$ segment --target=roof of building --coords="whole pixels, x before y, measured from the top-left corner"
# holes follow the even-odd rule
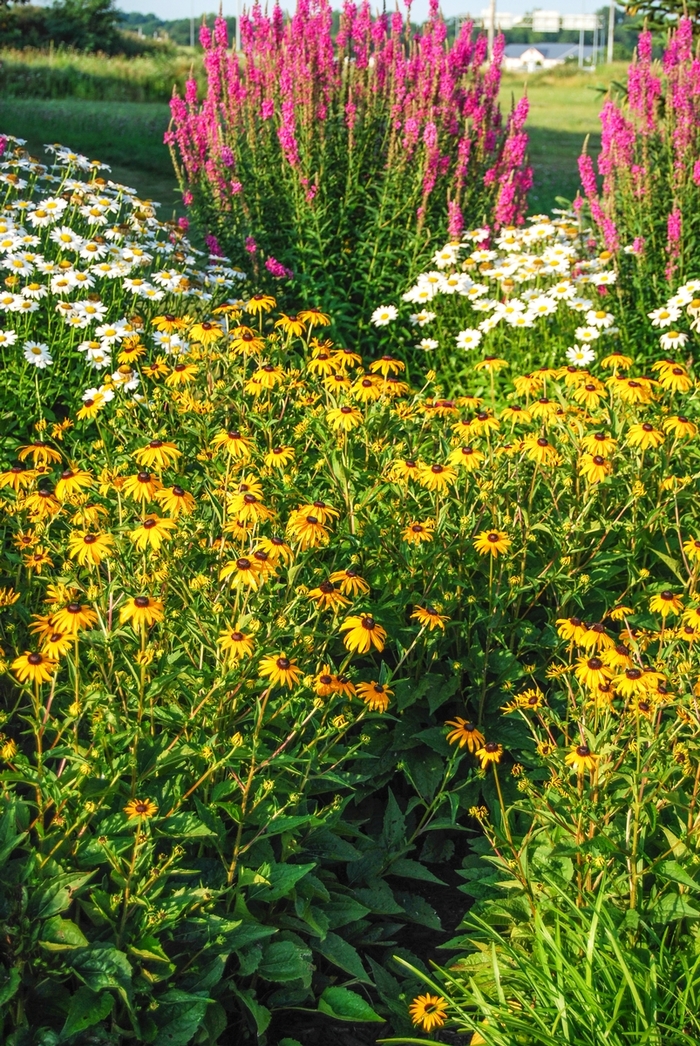
[[[540,55],[542,59],[551,60],[564,60],[570,57],[578,57],[579,49],[578,43],[531,43],[527,44],[510,44],[505,47],[504,56],[508,58],[520,58],[527,52],[535,52]],[[593,50],[592,45],[583,45],[583,58],[589,58]]]

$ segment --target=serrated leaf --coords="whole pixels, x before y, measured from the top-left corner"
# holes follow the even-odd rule
[[[328,987],[324,991],[318,1001],[318,1011],[339,1020],[358,1022],[376,1022],[383,1023],[383,1019],[375,1012],[363,998],[356,993],[341,987]]]
[[[62,1037],[68,1037],[93,1026],[103,1020],[110,1014],[113,1007],[114,997],[107,992],[98,993],[83,985],[71,998],[69,1010],[62,1031]]]
[[[329,932],[324,940],[314,944],[314,949],[326,959],[358,980],[368,984],[372,983],[365,970],[359,954],[355,948],[337,934]]]
[[[262,959],[257,968],[257,974],[265,980],[281,983],[297,980],[301,980],[307,987],[311,982],[311,950],[290,940],[282,940],[269,942],[264,948]]]
[[[429,882],[441,885],[447,885],[420,862],[405,858],[399,858],[393,862],[388,870],[388,874]]]
[[[61,951],[88,946],[88,941],[75,923],[70,920],[64,920],[58,915],[45,922],[42,928],[42,938],[38,943],[48,951]]]

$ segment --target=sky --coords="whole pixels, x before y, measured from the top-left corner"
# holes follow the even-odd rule
[[[162,19],[167,20],[194,16],[198,18],[202,13],[218,9],[218,0],[117,0],[117,6],[124,11],[135,11],[154,14]],[[558,11],[563,14],[594,13],[606,0],[556,0],[535,5],[532,0],[497,0],[498,9],[521,15],[535,6]],[[451,17],[471,13],[478,17],[482,9],[488,8],[488,0],[441,0],[441,6],[444,17]],[[412,17],[417,21],[426,17],[428,9],[428,0],[414,0],[412,7]],[[223,15],[235,16],[237,12],[237,0],[223,0]],[[393,3],[387,0],[387,10],[393,9]],[[289,2],[282,2],[283,8],[290,8]],[[341,3],[333,2],[332,7],[342,7]],[[250,6],[250,0],[246,0],[244,6]]]

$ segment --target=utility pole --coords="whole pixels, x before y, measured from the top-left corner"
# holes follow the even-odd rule
[[[489,9],[488,36],[488,51],[490,58],[493,54],[495,36],[496,16],[496,0],[490,0]]]
[[[241,30],[240,26],[241,20],[241,0],[237,0],[237,8],[235,28],[235,44],[237,54],[241,49]]]
[[[616,0],[611,0],[609,10],[607,48],[607,61],[609,65],[613,60],[614,34],[616,11]]]
[[[191,0],[190,7],[191,7],[190,24],[190,47],[194,48],[195,44],[195,37],[194,14],[194,0]]]
[[[583,68],[584,54],[584,30],[581,28],[579,31],[579,43],[578,60],[578,64],[579,68]]]

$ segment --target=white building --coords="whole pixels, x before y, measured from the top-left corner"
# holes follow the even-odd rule
[[[549,69],[570,61],[578,61],[581,52],[582,61],[590,62],[593,52],[593,46],[587,45],[582,48],[576,43],[538,43],[536,44],[509,44],[505,48],[502,66],[505,71],[514,72],[534,72],[540,69]]]

